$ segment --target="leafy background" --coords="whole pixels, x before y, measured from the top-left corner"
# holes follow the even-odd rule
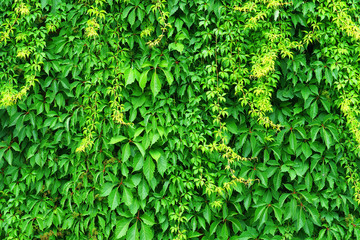
[[[38,1],[1,1],[0,62],[1,99],[0,120],[0,239],[317,239],[359,239],[357,126],[359,32],[358,1],[255,1],[183,0],[153,1],[87,0],[73,1],[44,0]]]

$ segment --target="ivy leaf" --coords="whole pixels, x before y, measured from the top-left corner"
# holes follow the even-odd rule
[[[208,205],[206,205],[204,210],[203,215],[206,221],[210,224],[211,222],[211,210]]]
[[[276,173],[274,179],[273,177],[273,182],[275,191],[276,191],[280,188],[282,181],[283,173],[279,171],[278,173],[277,171],[277,175]]]
[[[128,21],[132,27],[133,24],[134,26],[136,13],[135,10],[137,9],[133,9],[130,13],[128,17]]]
[[[125,162],[123,163],[127,162],[127,161],[131,155],[131,147],[129,142],[125,144],[122,149],[122,162]]]
[[[331,109],[331,102],[326,99],[320,99],[321,102],[327,112],[330,113]]]
[[[121,237],[125,236],[126,232],[127,233],[129,225],[131,221],[131,219],[128,219],[124,218],[116,222],[115,237],[116,239],[120,239]]]
[[[182,53],[183,49],[184,51],[184,46],[183,44],[178,42],[179,43],[173,43],[169,44],[169,48],[170,52],[172,50],[176,50],[181,53]]]
[[[213,235],[215,232],[217,228],[217,227],[221,221],[217,220],[219,221],[214,221],[210,226],[210,230],[209,228],[210,232],[210,235]]]
[[[142,222],[141,222],[140,239],[141,240],[149,240],[153,239],[154,235],[152,228],[146,225]]]
[[[232,227],[235,233],[240,232],[238,231],[243,231],[244,229],[244,228],[239,220],[235,218],[231,217],[229,217],[228,220],[232,223]]]
[[[228,239],[228,236],[229,232],[226,224],[223,224],[223,227],[222,227],[220,235],[223,237],[225,238],[223,239]]]
[[[139,234],[137,225],[138,223],[139,222],[135,222],[135,224],[133,224],[127,232],[126,239],[133,240],[135,240],[139,239]]]
[[[158,161],[157,164],[157,168],[159,173],[163,176],[163,175],[167,169],[168,167],[168,161],[166,157],[162,156],[161,156]]]
[[[323,128],[321,128],[321,133],[323,134],[321,134],[327,148],[328,149],[330,149],[330,147],[332,143],[331,139],[331,135]]]
[[[163,70],[164,73],[166,77],[167,81],[169,85],[173,85],[172,84],[174,80],[174,78],[171,72],[169,71]]]
[[[308,172],[305,177],[305,185],[307,189],[308,192],[311,192],[312,184],[313,184],[313,180],[311,176],[311,174],[312,173]]]
[[[164,68],[168,68],[168,61],[164,60],[160,62],[158,66],[161,68],[163,68],[161,69],[165,72]]]
[[[139,79],[139,85],[142,90],[143,92],[145,87],[146,87],[147,81],[147,75],[149,71],[149,70],[142,72]]]
[[[318,112],[318,105],[316,101],[315,101],[311,104],[310,109],[310,117],[313,119],[317,116]]]
[[[5,154],[5,158],[10,166],[11,164],[12,166],[13,158],[13,154],[11,149],[8,149]]]
[[[131,10],[132,9],[135,7],[131,6],[127,6],[123,11],[121,15],[121,18],[124,19],[126,18]]]
[[[333,78],[331,72],[328,68],[325,68],[325,78],[330,85],[331,87],[333,80]]]
[[[290,147],[294,152],[295,152],[295,151],[297,147],[297,140],[295,134],[292,132],[291,131],[289,139]]]
[[[113,210],[119,206],[120,202],[120,194],[118,190],[118,188],[116,188],[112,190],[108,198],[109,208],[110,206],[111,210]]]
[[[149,187],[147,183],[143,178],[138,186],[138,193],[140,197],[141,200],[144,200],[148,195],[149,191]]]
[[[310,131],[311,140],[313,143],[316,139],[318,133],[320,129],[318,126],[313,126],[315,127],[312,127]]]
[[[161,82],[156,72],[154,72],[152,76],[151,83],[150,82],[150,87],[154,97],[160,92],[161,88]]]
[[[154,175],[155,165],[153,161],[150,157],[147,157],[144,163],[143,171],[144,175],[149,182],[150,182]]]
[[[104,197],[108,196],[111,192],[113,188],[115,185],[115,184],[107,182],[107,183],[104,184],[100,192],[100,197]]]
[[[260,219],[261,219],[264,213],[267,208],[267,206],[265,205],[262,206],[257,208],[254,214],[254,222],[255,222]]]
[[[155,161],[158,161],[161,156],[161,152],[163,152],[159,149],[150,149],[150,150],[149,152],[152,157]]]
[[[306,159],[310,157],[312,155],[312,151],[308,143],[305,142],[304,144],[303,142],[301,148],[304,155]]]
[[[312,219],[314,223],[315,224],[319,226],[321,226],[321,223],[318,210],[314,207],[308,207],[307,209],[310,214]]]
[[[132,204],[133,200],[133,195],[130,189],[124,186],[123,189],[123,198],[122,198],[124,202],[128,207]]]
[[[135,73],[134,71],[131,67],[129,68],[127,70],[126,69],[124,73],[125,81],[125,86],[126,86],[133,83],[135,80]]]
[[[303,87],[301,90],[301,91],[302,96],[304,100],[305,102],[308,98],[312,93],[313,92],[311,92],[309,87]]]
[[[296,227],[296,231],[300,231],[299,230],[304,227],[306,220],[305,216],[303,212],[303,211],[302,207],[299,212],[299,215],[297,217]]]
[[[281,209],[282,208],[280,208],[277,206],[272,205],[273,211],[274,209],[275,216],[279,223],[281,224],[282,222],[282,217],[283,213]]]
[[[141,219],[146,225],[151,226],[155,225],[154,217],[153,216],[146,213],[144,213],[141,217]]]
[[[44,9],[48,3],[48,0],[41,0],[41,8]]]
[[[323,68],[319,67],[315,69],[315,72],[316,78],[318,81],[320,83],[322,79],[322,69]]]
[[[127,137],[123,136],[114,136],[116,137],[112,137],[109,142],[109,144],[115,144],[119,142],[123,142],[122,141],[127,139]]]
[[[134,143],[137,147],[143,157],[145,156],[145,151],[144,147],[142,143],[134,142]]]

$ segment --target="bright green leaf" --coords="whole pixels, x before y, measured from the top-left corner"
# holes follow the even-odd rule
[[[150,82],[150,87],[154,97],[160,92],[161,88],[161,82],[156,72],[154,72],[152,76],[151,83]]]

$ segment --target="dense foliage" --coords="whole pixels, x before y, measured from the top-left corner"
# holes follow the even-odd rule
[[[0,225],[0,239],[291,239],[360,239],[359,220],[360,185],[358,173],[360,136],[358,117],[359,91],[360,2],[356,0],[345,1],[321,0],[301,1],[263,0],[79,0],[12,0],[0,2]]]

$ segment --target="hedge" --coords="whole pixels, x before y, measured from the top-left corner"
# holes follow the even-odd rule
[[[93,0],[7,0],[0,3],[0,239],[242,239],[360,239],[359,221],[360,183],[358,174],[360,137],[359,124],[359,105],[360,1],[318,0]]]

